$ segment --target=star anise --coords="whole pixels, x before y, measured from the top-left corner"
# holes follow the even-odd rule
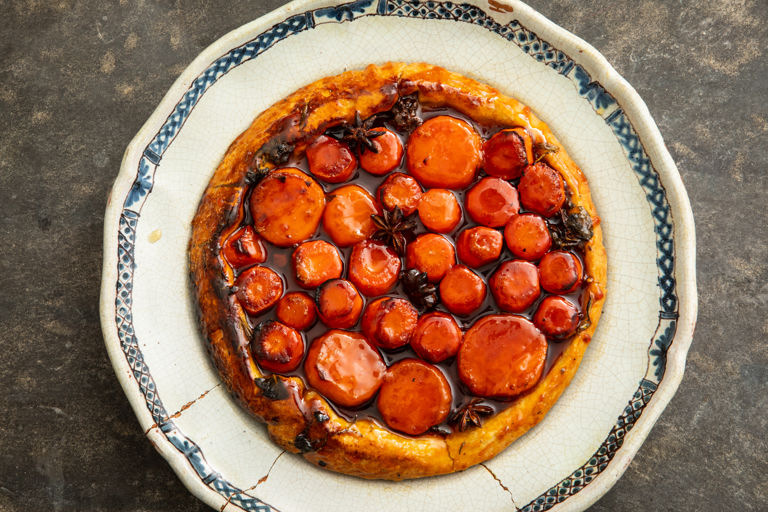
[[[362,122],[359,112],[355,111],[355,120],[353,125],[349,124],[344,125],[342,139],[345,142],[355,151],[362,154],[366,149],[378,154],[378,149],[371,139],[384,135],[385,133],[384,129],[371,127],[376,117],[372,117]]]
[[[419,116],[419,102],[416,94],[405,96],[401,96],[386,116],[390,119],[391,124],[399,131],[406,132],[411,132],[421,124],[422,120]]]
[[[592,238],[593,234],[591,217],[587,211],[582,207],[574,207],[570,205],[565,205],[556,216],[548,219],[549,228],[552,238],[554,248],[563,248],[567,249],[581,247]]]
[[[403,256],[405,252],[407,241],[406,235],[411,234],[416,226],[415,219],[404,216],[400,208],[397,206],[391,211],[385,209],[382,215],[370,215],[377,229],[371,237],[372,239],[380,241],[392,247],[398,255]]]
[[[403,283],[405,292],[414,304],[425,309],[432,309],[437,305],[438,301],[437,288],[427,280],[427,274],[416,269],[410,269],[401,273],[400,279]]]
[[[487,416],[493,414],[494,410],[491,406],[479,404],[483,399],[475,398],[464,406],[453,412],[449,418],[449,423],[455,424],[461,433],[471,427],[480,427],[482,423],[480,416]]]

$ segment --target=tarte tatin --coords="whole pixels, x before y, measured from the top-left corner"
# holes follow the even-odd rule
[[[599,222],[585,177],[546,125],[523,104],[484,84],[429,64],[385,63],[317,80],[267,109],[231,145],[209,183],[193,222],[189,258],[202,329],[215,364],[230,390],[267,429],[274,443],[323,468],[365,478],[399,480],[456,472],[495,456],[543,418],[573,377],[597,325],[605,295],[606,259]]]

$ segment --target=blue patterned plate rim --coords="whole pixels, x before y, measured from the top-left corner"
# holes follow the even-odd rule
[[[298,0],[228,33],[200,54],[178,79],[128,147],[108,202],[105,218],[104,257],[100,311],[105,342],[116,373],[150,441],[168,461],[187,487],[199,498],[217,509],[229,504],[244,510],[269,511],[275,508],[231,484],[207,462],[201,449],[178,429],[166,411],[133,332],[131,309],[135,231],[143,205],[151,193],[156,168],[197,102],[217,79],[238,65],[255,58],[281,40],[323,24],[342,23],[369,16],[391,16],[454,21],[479,25],[515,44],[533,58],[570,79],[578,92],[609,125],[624,150],[649,203],[656,230],[659,298],[659,322],[648,349],[648,370],[601,446],[584,464],[539,496],[519,508],[525,512],[549,510],[583,510],[605,493],[618,480],[680,383],[696,320],[695,243],[692,211],[680,175],[644,102],[597,50],[519,1],[476,0],[472,3],[413,0],[360,0],[332,5],[314,0]],[[497,12],[511,19],[504,24],[496,20]],[[547,42],[557,37],[559,49]],[[624,443],[627,432],[634,432]]]

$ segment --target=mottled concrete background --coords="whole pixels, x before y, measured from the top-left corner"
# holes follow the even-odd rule
[[[160,1],[0,0],[0,349],[0,511],[205,511],[207,507],[190,495],[143,435],[108,361],[101,336],[98,313],[103,211],[125,147],[180,73],[200,51],[226,32],[283,4],[281,0],[216,2],[206,0]],[[537,0],[530,2],[551,19],[595,45],[645,99],[679,167],[692,202],[697,225],[700,309],[698,326],[683,384],[622,479],[592,510],[599,511],[673,510],[768,510],[768,344],[768,263],[766,216],[768,161],[768,3],[764,0],[693,1]]]

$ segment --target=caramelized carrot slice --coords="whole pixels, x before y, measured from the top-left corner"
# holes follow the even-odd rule
[[[323,215],[325,197],[322,188],[309,176],[295,168],[281,168],[273,171],[253,188],[250,200],[250,207],[255,231],[268,241],[280,247],[290,246],[303,241],[313,236]]]
[[[568,337],[575,333],[581,320],[581,316],[578,307],[561,296],[551,295],[542,300],[537,309],[533,319],[534,323],[538,329],[542,331],[545,335],[554,339],[563,339]]]
[[[372,142],[378,151],[374,152],[365,149],[360,155],[360,166],[366,171],[374,175],[384,175],[398,167],[402,159],[403,153],[403,146],[398,136],[390,130],[385,128],[376,128],[380,131],[384,131],[384,134],[374,138]]]
[[[503,130],[494,135],[484,143],[484,170],[489,175],[509,180],[519,178],[527,165],[533,164],[533,146],[531,137],[522,126]]]
[[[574,254],[564,251],[552,251],[544,256],[539,263],[539,271],[541,279],[541,284],[544,289],[550,293],[559,294],[569,293],[575,290],[581,282],[582,276],[582,265],[580,261]]]
[[[362,329],[367,338],[376,345],[385,349],[396,349],[408,344],[416,327],[418,319],[418,313],[408,300],[400,298],[384,298],[373,302],[367,307],[362,319]]]
[[[522,205],[527,209],[546,217],[550,217],[561,209],[565,201],[565,192],[563,180],[559,173],[544,162],[539,162],[526,168],[518,185]]]
[[[313,341],[308,351],[304,366],[306,377],[310,386],[338,405],[348,407],[360,406],[372,398],[381,385],[387,367],[377,350],[371,346],[361,333],[338,330],[330,330]]]
[[[440,235],[432,233],[428,233],[419,236],[414,242],[408,244],[406,252],[406,268],[410,269],[415,268],[422,272],[426,273],[429,281],[433,283],[437,283],[445,276],[448,271],[455,263],[455,250],[451,242],[444,237]]]
[[[416,180],[412,177],[402,173],[393,173],[387,177],[377,190],[377,196],[381,204],[388,210],[393,210],[397,205],[405,216],[412,214],[416,209],[422,196],[422,189]]]
[[[447,379],[437,367],[416,359],[404,359],[391,366],[386,372],[377,401],[377,406],[386,424],[393,429],[411,435],[421,434],[446,420],[452,401],[452,394]]]
[[[499,178],[487,177],[481,180],[468,191],[466,197],[466,208],[469,215],[476,223],[491,227],[499,227],[505,225],[512,216],[518,213],[519,207],[517,190],[509,183]]]
[[[348,180],[354,173],[357,167],[357,160],[347,145],[331,137],[321,135],[306,148],[306,155],[310,172],[319,179],[328,183],[340,183]]]
[[[370,297],[384,294],[390,291],[397,281],[401,267],[401,260],[394,251],[383,243],[368,239],[357,243],[353,248],[349,260],[349,280],[353,282],[362,293]]]
[[[461,208],[454,194],[450,190],[444,189],[430,189],[422,195],[418,205],[418,213],[421,221],[427,229],[439,233],[447,233],[453,230],[457,226],[461,219]]]
[[[504,262],[491,277],[489,283],[493,297],[501,310],[512,312],[523,312],[535,302],[540,295],[539,276],[536,266],[530,262],[519,260]]]
[[[221,251],[226,261],[233,267],[237,269],[264,262],[267,257],[267,252],[262,240],[259,236],[255,234],[252,227],[249,225],[239,229],[226,240]]]
[[[503,242],[503,235],[497,230],[482,226],[478,226],[461,231],[457,240],[457,251],[459,259],[470,267],[478,268],[498,259],[501,253]]]
[[[486,286],[481,277],[468,268],[462,265],[456,265],[448,271],[439,286],[440,297],[443,304],[448,310],[455,314],[462,315],[467,315],[475,311],[483,304],[486,294]]]
[[[462,339],[462,332],[455,320],[452,316],[441,312],[433,312],[420,317],[412,335],[410,344],[418,356],[433,363],[438,363],[456,355]]]
[[[551,236],[544,220],[541,216],[531,213],[525,213],[519,215],[513,216],[506,225],[504,231],[504,236],[507,245],[512,253],[516,256],[525,260],[534,261],[540,259],[550,249],[552,242]]]
[[[283,296],[277,304],[276,313],[278,320],[290,327],[300,330],[305,330],[315,323],[317,314],[315,304],[312,298],[304,292],[292,292]]]
[[[458,370],[460,379],[474,395],[504,399],[511,398],[532,388],[539,380],[543,372],[547,354],[547,342],[543,334],[527,319],[514,315],[489,315],[480,319],[466,332],[458,354]]]
[[[320,240],[315,240],[303,243],[293,251],[292,257],[293,267],[298,284],[304,288],[314,288],[329,280],[341,277],[343,270],[343,265],[341,257],[337,249],[330,243]]]
[[[250,345],[252,354],[261,368],[270,371],[279,373],[292,371],[298,367],[304,354],[304,345],[302,337],[296,329],[275,321],[267,321],[258,325],[253,334]]]
[[[361,314],[363,306],[363,299],[353,284],[343,279],[335,279],[326,282],[318,288],[316,299],[318,313],[322,322],[330,328],[347,328],[356,324]]]
[[[448,116],[437,116],[426,121],[412,132],[407,145],[406,159],[409,172],[425,187],[437,187],[453,189],[462,189],[472,183],[480,163],[481,147],[481,139],[472,126],[463,120]]]
[[[330,199],[323,215],[323,227],[334,242],[341,247],[347,247],[367,238],[377,229],[371,219],[371,215],[380,213],[379,209],[373,196],[362,187],[355,185],[346,185],[331,192]]]
[[[267,267],[259,266],[255,266],[249,268],[239,275],[235,282],[236,292],[236,296],[245,310],[252,315],[257,315],[270,308],[277,303],[283,293],[283,282],[277,273]]]

